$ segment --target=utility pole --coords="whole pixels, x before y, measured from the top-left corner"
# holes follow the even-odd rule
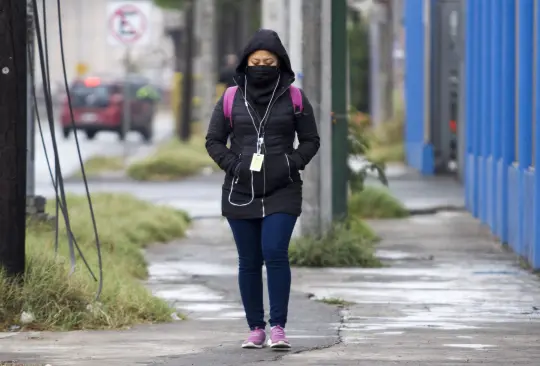
[[[26,213],[26,175],[27,111],[26,107],[27,95],[27,39],[27,4],[18,0],[0,0],[0,7],[0,266],[9,276],[23,275],[25,268],[25,235]]]
[[[348,170],[348,126],[347,85],[348,81],[346,77],[347,63],[347,13],[347,0],[332,0],[331,4],[332,32],[331,43],[332,65],[332,106],[333,114],[332,139],[332,197],[333,216],[334,220],[339,220],[344,218],[347,214]]]
[[[320,56],[321,62],[321,89],[319,133],[321,137],[320,158],[320,203],[321,229],[325,231],[330,228],[334,218],[333,211],[334,204],[333,191],[333,167],[334,165],[332,156],[333,152],[332,109],[333,83],[332,85],[333,76],[333,64],[332,53],[327,51],[332,48],[332,32],[333,28],[332,9],[332,4],[334,0],[323,0],[321,11],[321,35],[320,39],[321,45],[321,52]]]
[[[289,34],[289,47],[288,51],[292,66],[296,76],[295,85],[300,88],[302,88],[303,68],[303,56],[302,58],[303,48],[302,46],[303,42],[303,13],[302,9],[303,5],[303,0],[289,0],[287,13],[289,14],[289,24],[288,28]]]
[[[321,39],[321,24],[322,0],[307,0],[303,2],[303,28],[302,32],[303,38],[303,48],[302,46],[304,76],[302,84],[305,93],[309,99],[313,107],[314,116],[318,124],[319,131],[324,123],[321,117],[321,95],[322,87],[321,82],[322,68],[321,56],[323,53]],[[319,152],[313,159],[303,172],[302,177],[304,182],[303,189],[303,213],[301,217],[301,235],[309,235],[318,236],[322,234],[321,215],[321,156],[322,152]],[[322,140],[326,137],[321,134]],[[326,142],[321,141],[321,146]]]
[[[181,107],[181,120],[180,139],[183,141],[188,141],[191,136],[192,103],[193,95],[193,58],[194,34],[195,24],[194,17],[195,13],[194,10],[195,6],[193,0],[188,0],[185,5],[185,24],[186,28],[185,33],[185,48],[184,46],[185,58],[184,69],[182,81],[182,89]]]
[[[370,26],[370,48],[372,59],[370,73],[373,81],[371,84],[370,89],[372,103],[371,107],[372,123],[376,126],[389,121],[393,116],[393,99],[394,77],[393,73],[394,25],[393,7],[394,1],[388,0],[378,0],[374,2],[372,13],[369,18]]]
[[[295,55],[303,60],[303,65],[294,67],[303,69],[301,81],[303,90],[308,97],[313,107],[321,141],[321,149],[303,173],[304,191],[303,214],[301,218],[301,229],[302,235],[320,236],[330,228],[333,218],[333,202],[332,187],[333,183],[332,136],[332,56],[330,51],[332,46],[332,4],[332,0],[307,0],[302,3],[302,8],[290,11],[291,17],[301,12],[303,29],[291,28],[291,40],[295,40],[294,33],[299,32],[301,37],[291,44],[291,49],[299,47],[300,55]],[[296,19],[291,19],[292,26]],[[300,47],[295,43],[299,41]]]
[[[286,6],[286,2],[293,1],[303,1],[301,0],[261,0],[261,18],[262,28],[272,29],[278,33],[286,48],[288,48],[288,34],[287,30],[288,26],[287,21],[288,11],[288,6]]]
[[[216,78],[215,65],[215,35],[214,29],[215,9],[215,0],[198,0],[195,5],[200,7],[200,11],[196,12],[200,14],[200,22],[198,26],[200,38],[201,76],[201,113],[202,125],[205,131],[207,130],[215,101]]]
[[[388,122],[393,116],[393,63],[394,35],[393,6],[393,1],[389,0],[384,0],[382,3],[384,11],[384,20],[382,32],[382,59],[383,67],[382,72],[383,96],[383,122]]]

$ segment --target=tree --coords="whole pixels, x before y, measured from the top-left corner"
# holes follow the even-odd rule
[[[350,79],[351,97],[351,105],[360,112],[369,113],[370,101],[370,90],[369,86],[370,80],[370,59],[369,32],[367,23],[362,16],[358,16],[352,23],[348,30],[349,44]]]

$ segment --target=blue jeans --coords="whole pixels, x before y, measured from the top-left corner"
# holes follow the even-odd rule
[[[288,214],[276,213],[260,219],[228,219],[237,247],[239,258],[239,286],[242,300],[248,324],[251,330],[265,327],[263,297],[262,267],[264,262],[266,266],[269,298],[270,302],[270,325],[286,327],[291,281],[291,272],[288,257],[288,246],[298,217]]]

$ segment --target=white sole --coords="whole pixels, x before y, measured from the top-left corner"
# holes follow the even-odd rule
[[[287,351],[291,349],[292,348],[290,344],[282,341],[276,343],[272,343],[270,339],[269,339],[267,343],[268,346],[272,349],[278,351]]]
[[[264,347],[264,343],[261,345],[257,345],[252,342],[246,342],[248,343],[243,343],[242,346],[243,349],[262,349]]]

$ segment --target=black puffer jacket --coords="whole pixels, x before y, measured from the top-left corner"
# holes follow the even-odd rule
[[[206,148],[212,158],[226,174],[222,190],[222,214],[226,217],[236,219],[245,219],[260,218],[275,213],[285,213],[298,216],[301,212],[302,198],[302,183],[299,171],[304,169],[319,149],[319,137],[311,105],[303,93],[303,113],[295,113],[289,89],[294,80],[294,76],[288,55],[277,34],[270,30],[260,30],[253,37],[246,47],[237,69],[235,80],[239,88],[234,99],[232,111],[233,127],[224,116],[223,96],[215,106],[206,138]],[[280,62],[280,82],[270,105],[267,120],[263,125],[264,141],[262,148],[264,163],[260,172],[250,172],[250,166],[253,155],[256,151],[258,136],[254,124],[260,129],[261,116],[257,111],[260,107],[253,104],[248,97],[246,106],[244,83],[246,79],[245,71],[249,55],[258,50],[267,50],[279,56]],[[298,136],[299,146],[294,150],[295,132]],[[226,146],[229,137],[231,142],[230,148]]]

